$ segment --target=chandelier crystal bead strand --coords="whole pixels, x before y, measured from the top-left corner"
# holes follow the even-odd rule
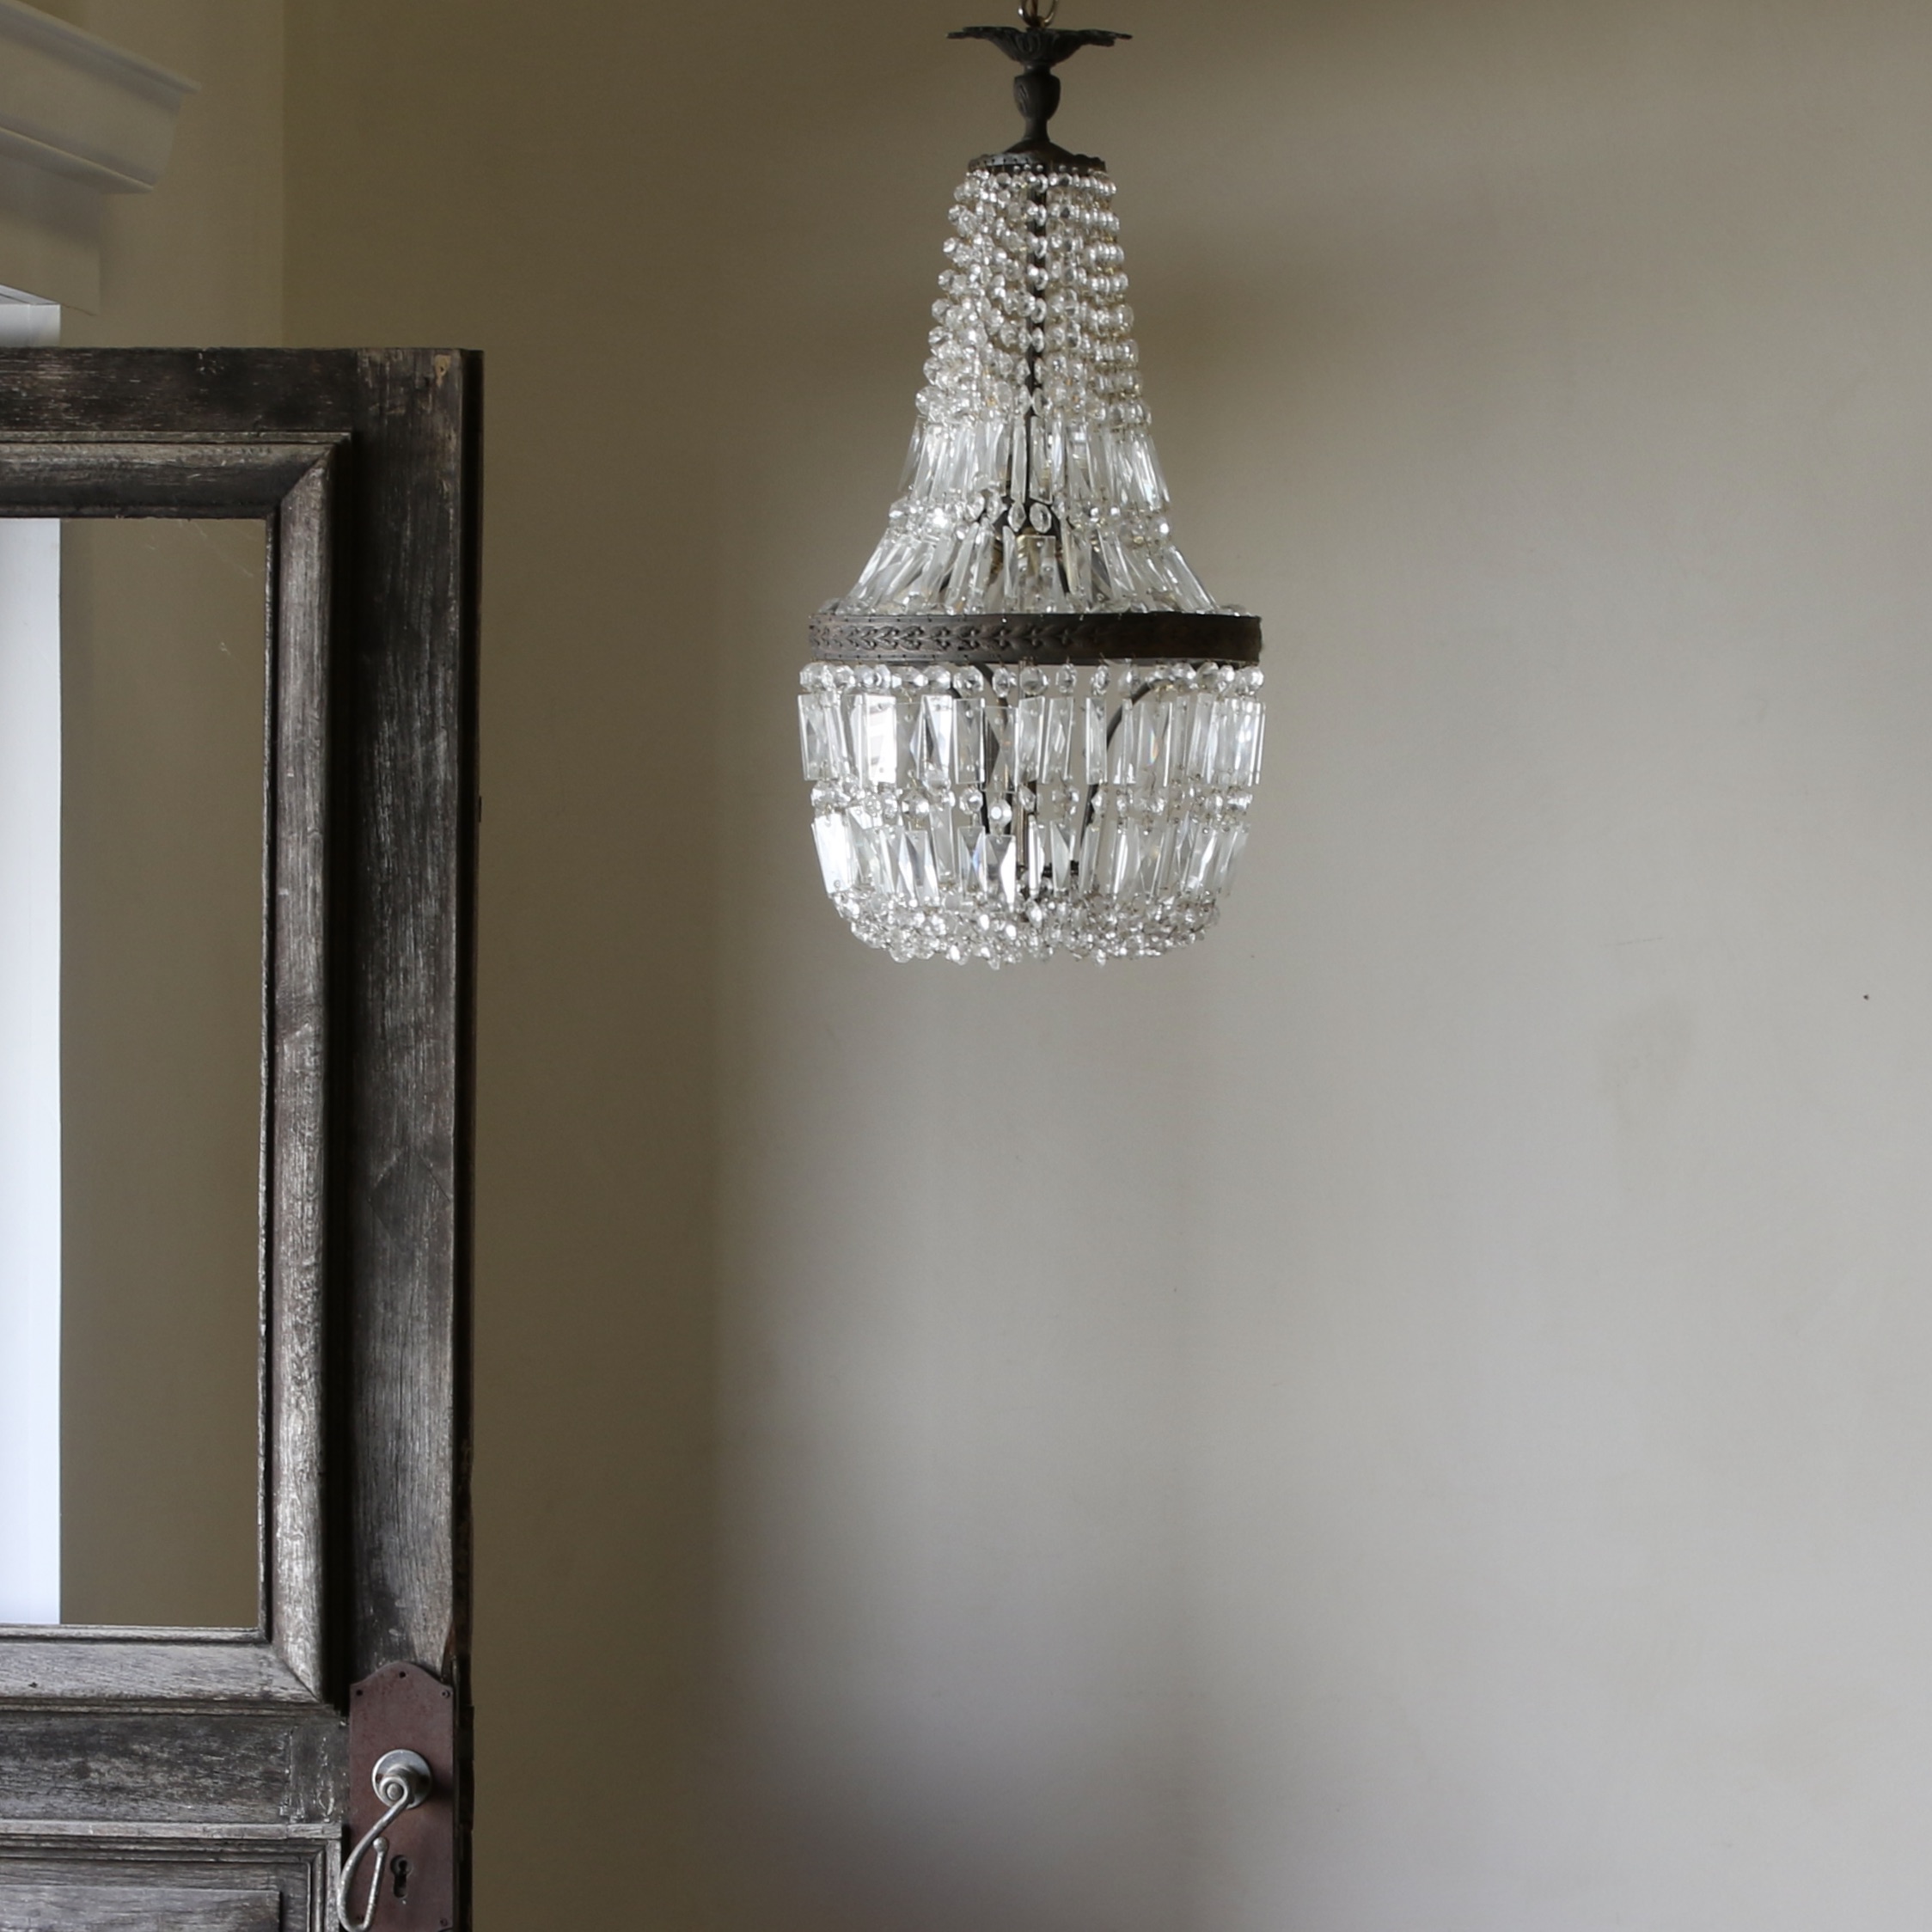
[[[1243,844],[1263,749],[1259,620],[1215,602],[1177,548],[1140,385],[1113,184],[1099,160],[1064,150],[1047,133],[1061,91],[1055,68],[1080,48],[1128,38],[1108,31],[1061,31],[1023,7],[1024,28],[970,28],[953,36],[991,40],[1021,64],[1014,91],[1028,129],[1014,148],[975,161],[957,192],[906,475],[881,540],[853,590],[815,616],[799,704],[804,761],[825,887],[857,936],[898,958],[984,959],[994,967],[1061,951],[1095,960],[1157,955],[1200,938],[1212,924]]]

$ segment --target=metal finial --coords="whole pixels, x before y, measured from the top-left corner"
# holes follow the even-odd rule
[[[1025,27],[972,27],[956,31],[949,37],[981,39],[993,42],[1023,68],[1014,84],[1015,98],[1027,125],[1024,137],[1008,152],[1062,154],[1049,136],[1048,125],[1061,102],[1061,83],[1052,70],[1085,46],[1110,46],[1132,35],[1110,30],[1066,30],[1050,27],[1059,0],[1049,0],[1043,21],[1040,17],[1041,0],[1023,0],[1019,10]]]

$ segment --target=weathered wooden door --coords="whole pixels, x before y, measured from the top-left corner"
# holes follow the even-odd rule
[[[345,1852],[383,1808],[370,1782],[375,1758],[407,1748],[429,1766],[429,1796],[388,1826],[382,1868],[365,1853],[349,1898],[379,1932],[468,1925],[468,1272],[480,359],[464,352],[28,351],[0,352],[0,517],[47,519],[252,520],[260,524],[267,592],[260,641],[266,743],[260,767],[259,1184],[254,1293],[259,1310],[256,1615],[211,1629],[49,1623],[0,1627],[0,1932],[325,1932]]]

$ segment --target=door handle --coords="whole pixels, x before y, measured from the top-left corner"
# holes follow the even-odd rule
[[[393,1750],[382,1756],[374,1767],[371,1782],[377,1798],[388,1807],[351,1851],[343,1866],[336,1891],[337,1917],[345,1932],[370,1932],[388,1849],[386,1831],[401,1813],[421,1806],[431,1794],[433,1780],[430,1765],[421,1755],[410,1750]],[[375,1853],[370,1886],[361,1917],[353,1916],[350,1902],[350,1887],[356,1870],[365,1854]]]

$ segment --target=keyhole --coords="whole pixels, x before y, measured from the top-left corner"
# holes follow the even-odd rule
[[[407,1857],[398,1857],[392,1863],[394,1896],[399,1902],[407,1902],[407,1884],[410,1873],[410,1862]]]

